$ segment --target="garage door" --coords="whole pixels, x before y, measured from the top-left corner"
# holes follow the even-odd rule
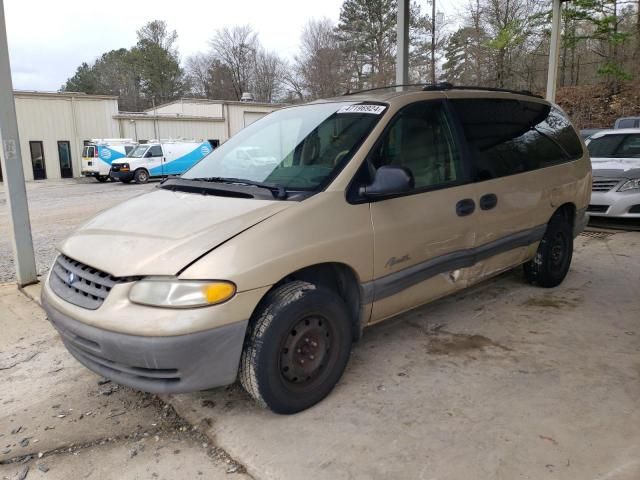
[[[253,123],[259,119],[266,115],[266,113],[262,112],[244,112],[244,127],[245,127]]]

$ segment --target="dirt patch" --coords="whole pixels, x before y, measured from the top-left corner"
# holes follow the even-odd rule
[[[432,337],[427,347],[428,353],[438,355],[458,355],[477,350],[482,350],[488,348],[496,348],[505,351],[511,351],[513,350],[500,344],[484,336],[475,334],[474,335],[450,333],[441,330],[438,334]]]
[[[531,297],[521,304],[522,306],[529,307],[537,307],[558,309],[558,310],[575,308],[580,302],[578,298],[570,298],[562,297],[550,294],[546,294],[539,296]]]
[[[454,333],[443,330],[444,324],[421,325],[413,322],[407,322],[407,325],[418,330],[428,338],[428,342],[426,346],[427,353],[437,355],[460,355],[474,351],[483,350],[489,348],[499,349],[505,351],[512,351],[512,349],[496,342],[484,336],[476,334],[470,334]]]

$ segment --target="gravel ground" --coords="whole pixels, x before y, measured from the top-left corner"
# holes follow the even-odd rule
[[[114,183],[109,182],[101,184],[92,179],[72,179],[68,180],[50,180],[27,183],[27,190],[38,274],[46,273],[55,256],[55,245],[70,233],[75,227],[99,212],[128,199],[150,191],[158,185],[156,181],[145,185]],[[9,218],[4,184],[0,183],[0,283],[13,281],[15,277],[14,261],[9,230]]]

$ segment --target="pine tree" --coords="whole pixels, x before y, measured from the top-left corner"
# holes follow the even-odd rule
[[[395,73],[396,22],[397,16],[397,5],[396,0],[345,0],[341,8],[340,19],[336,32],[345,57],[346,69],[351,75],[351,86],[355,89],[387,85],[392,83]]]

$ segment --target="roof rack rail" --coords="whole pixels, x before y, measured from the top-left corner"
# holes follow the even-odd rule
[[[400,87],[422,87],[422,91],[435,91],[458,90],[479,90],[493,92],[499,92],[517,94],[540,98],[544,97],[535,94],[528,90],[516,90],[501,88],[470,85],[457,85],[447,82],[439,82],[435,83],[425,83],[399,84],[389,85],[360,90],[354,91],[348,91],[342,95],[347,96],[374,91]]]
[[[359,90],[353,91],[348,91],[341,95],[346,96],[373,91],[393,88],[400,87],[423,87],[428,86],[434,84],[426,83],[416,83],[412,84],[396,84],[377,87]]]
[[[528,90],[518,90],[502,88],[493,87],[489,87],[469,85],[455,85],[444,83],[440,85],[449,85],[449,88],[441,88],[444,89],[467,90],[480,90],[494,92],[500,92],[516,94],[525,95],[534,97],[539,98],[543,98],[542,96],[535,94]],[[426,86],[423,90],[427,90]]]

